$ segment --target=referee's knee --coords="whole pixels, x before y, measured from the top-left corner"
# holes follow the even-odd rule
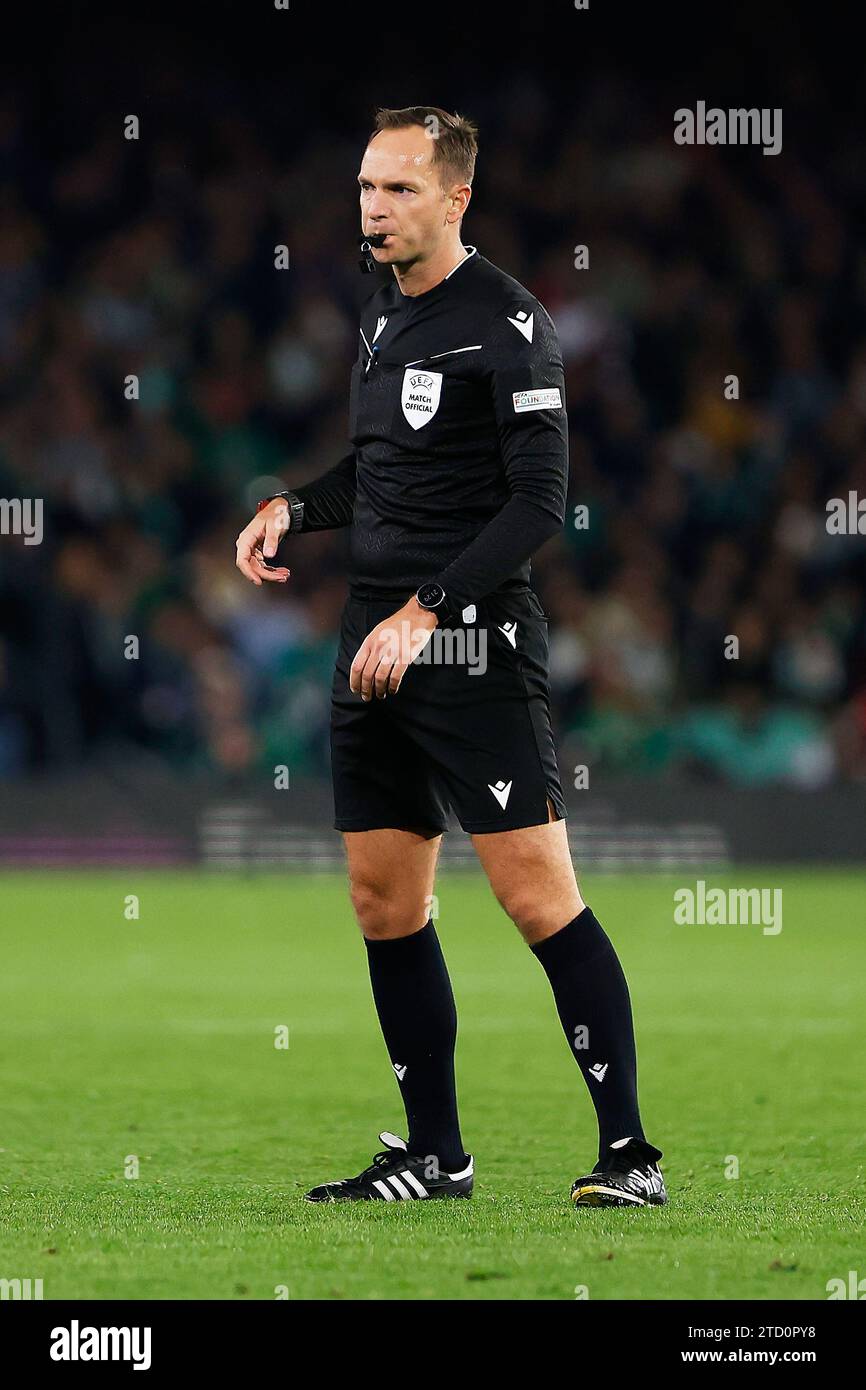
[[[426,904],[422,902],[416,903],[409,897],[364,881],[353,881],[350,886],[350,895],[356,919],[364,937],[371,940],[383,940],[410,935],[425,925],[428,915]]]
[[[495,895],[504,911],[518,929],[527,944],[533,945],[558,931],[582,911],[585,905],[572,874],[570,882],[564,877],[559,881],[528,874],[494,888]]]
[[[539,902],[537,894],[508,893],[499,898],[500,903],[507,915],[518,929],[525,940],[530,943],[542,938],[549,933],[550,908],[546,905]]]

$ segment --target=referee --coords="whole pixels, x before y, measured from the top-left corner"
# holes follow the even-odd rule
[[[237,566],[252,583],[287,582],[289,569],[270,564],[285,533],[351,527],[350,573],[332,692],[331,746],[336,828],[345,836],[352,903],[365,941],[375,1005],[406,1110],[408,1138],[382,1133],[383,1148],[359,1176],[325,1183],[306,1194],[309,1201],[398,1200],[471,1196],[475,1166],[461,1139],[455,1084],[456,1011],[449,976],[428,906],[449,805],[472,841],[492,889],[549,977],[564,1032],[590,1091],[599,1124],[599,1162],[570,1189],[575,1206],[648,1205],[667,1201],[657,1150],[644,1137],[637,1097],[635,1044],[628,987],[612,944],[578,890],[570,854],[549,709],[547,619],[530,583],[530,556],[564,524],[568,465],[563,366],[555,328],[545,309],[527,290],[460,239],[478,152],[475,125],[431,106],[379,111],[359,172],[361,229],[375,261],[393,272],[362,312],[350,397],[350,453],[316,481],[265,501],[237,541]]]

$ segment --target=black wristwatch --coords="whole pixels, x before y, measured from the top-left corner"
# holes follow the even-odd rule
[[[284,491],[261,499],[257,506],[257,513],[278,497],[284,499],[288,502],[290,514],[290,532],[298,532],[303,529],[304,509],[304,502],[294,493],[290,491]]]
[[[444,589],[437,581],[428,581],[419,586],[415,596],[419,606],[435,613],[441,625],[454,618]]]

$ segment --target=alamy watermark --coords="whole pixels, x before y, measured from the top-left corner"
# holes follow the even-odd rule
[[[43,542],[43,499],[19,498],[0,498],[0,535],[23,535],[25,545],[37,545]]]
[[[674,922],[678,925],[761,925],[764,935],[777,935],[782,929],[782,890],[765,888],[707,888],[705,880],[698,880],[694,888],[679,888],[674,893]]]
[[[383,628],[380,635],[383,642],[382,658],[386,661],[396,662],[405,659],[416,665],[466,665],[470,675],[483,675],[487,668],[487,630],[482,627],[435,628],[432,632],[419,634],[410,621],[403,619],[398,627]],[[413,630],[416,635],[413,642]]]
[[[837,1277],[829,1279],[825,1286],[829,1301],[848,1299],[858,1301],[866,1301],[866,1278],[860,1278],[857,1270],[848,1270],[847,1281],[843,1278]]]
[[[866,497],[861,498],[855,490],[849,490],[847,498],[831,498],[826,505],[827,515],[825,525],[829,535],[866,535]]]
[[[152,1328],[136,1326],[82,1326],[78,1319],[73,1319],[69,1326],[55,1326],[51,1332],[50,1358],[55,1361],[118,1361],[131,1362],[134,1371],[150,1369],[151,1362]]]
[[[0,1301],[14,1301],[43,1300],[43,1282],[42,1278],[34,1279],[29,1278],[0,1278]]]
[[[696,103],[695,109],[679,107],[674,114],[674,141],[680,145],[761,145],[763,155],[778,155],[782,148],[782,108],[739,108],[727,109],[710,107],[702,100]]]

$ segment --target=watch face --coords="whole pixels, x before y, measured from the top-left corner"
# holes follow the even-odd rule
[[[445,597],[444,589],[438,583],[432,582],[428,582],[421,586],[417,593],[417,598],[420,605],[429,608],[433,608],[441,604]]]

